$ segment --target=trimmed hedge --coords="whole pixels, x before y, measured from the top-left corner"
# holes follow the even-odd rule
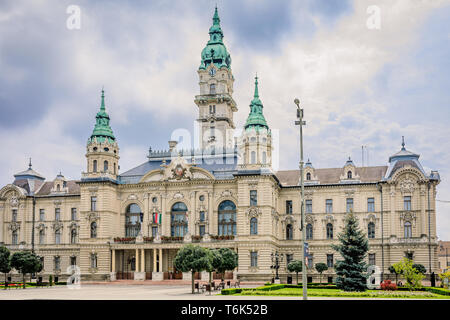
[[[431,287],[427,287],[426,290],[426,291],[437,294],[442,295],[450,296],[450,290],[449,290],[442,288]]]
[[[242,291],[242,289],[240,288],[231,288],[227,289],[222,289],[221,292],[222,295],[230,295],[238,293],[241,293]]]

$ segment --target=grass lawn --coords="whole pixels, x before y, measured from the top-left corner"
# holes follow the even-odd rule
[[[406,299],[404,298],[419,299],[450,299],[450,295],[439,294],[426,291],[394,291],[372,290],[368,290],[364,292],[345,292],[338,289],[314,288],[308,288],[308,296],[315,297],[338,297],[361,298],[399,298]],[[262,287],[251,289],[244,289],[234,292],[232,291],[228,294],[244,296],[250,295],[255,296],[261,295],[268,296],[302,296],[302,288],[283,287],[283,285],[279,285],[273,289],[266,287]]]

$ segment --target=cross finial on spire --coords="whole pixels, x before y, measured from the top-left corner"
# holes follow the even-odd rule
[[[101,110],[104,111],[105,111],[104,95],[104,86],[102,86],[102,90],[101,101]]]
[[[404,136],[402,136],[402,150],[405,150],[405,147]]]
[[[29,159],[29,169],[33,168],[32,167],[31,156]]]
[[[255,79],[255,87],[254,98],[258,98],[259,97],[258,86],[258,79],[257,74],[256,72]]]

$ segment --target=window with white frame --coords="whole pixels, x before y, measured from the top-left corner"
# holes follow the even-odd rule
[[[328,268],[333,268],[334,266],[334,259],[333,254],[327,254],[327,264]]]
[[[347,198],[346,201],[346,211],[347,213],[352,212],[353,212],[353,198]]]
[[[326,213],[332,213],[333,211],[333,204],[332,199],[327,199],[326,202]]]
[[[252,217],[250,220],[250,234],[253,235],[257,235],[258,233],[258,222],[256,217]]]
[[[375,203],[374,198],[368,198],[367,201],[367,211],[370,212],[374,212],[375,210]]]
[[[257,267],[258,265],[258,253],[256,251],[252,251],[250,252],[251,258],[251,267]]]

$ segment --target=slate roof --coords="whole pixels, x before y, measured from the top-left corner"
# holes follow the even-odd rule
[[[74,194],[79,195],[80,193],[80,188],[79,184],[77,184],[75,180],[70,180],[66,181],[68,189],[68,193],[61,192],[59,193],[51,193],[51,189],[55,186],[53,181],[45,182],[41,188],[40,188],[36,194],[36,196],[53,195],[57,196],[60,195],[67,195]]]
[[[362,167],[356,168],[356,175],[360,175],[360,180],[354,183],[374,183],[382,180],[386,171],[388,167],[386,166],[374,166],[372,167]],[[340,184],[340,176],[344,174],[343,169],[341,168],[324,168],[322,169],[315,169],[314,174],[318,179],[321,185],[324,184]],[[300,174],[300,170],[286,170],[284,171],[279,171],[275,174],[279,180],[282,186],[296,186],[299,184]]]

